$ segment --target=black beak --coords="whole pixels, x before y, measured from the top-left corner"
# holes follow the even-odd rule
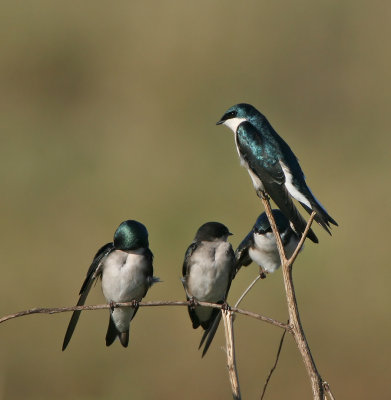
[[[225,115],[215,124],[218,125],[222,124],[227,120],[223,117],[225,117]]]

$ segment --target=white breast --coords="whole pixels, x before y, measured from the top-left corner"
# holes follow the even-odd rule
[[[187,279],[187,289],[190,295],[201,301],[218,302],[216,301],[224,300],[230,276],[232,265],[232,259],[227,255],[230,244],[227,242],[203,242],[192,255],[190,274]]]
[[[281,262],[275,238],[273,232],[269,232],[263,235],[257,234],[254,235],[254,247],[249,248],[249,254],[250,258],[268,272],[272,273],[281,266]],[[299,241],[296,235],[292,235],[288,243],[285,244],[284,247],[285,254],[288,259],[291,257]],[[282,234],[282,239],[284,239],[284,234]]]
[[[145,275],[146,262],[142,249],[134,251],[128,252],[117,250],[110,253],[104,262],[103,266],[102,281],[102,289],[107,301],[122,302],[128,302],[135,299],[140,301],[146,292],[148,285]],[[112,318],[116,327],[121,332],[128,331],[130,322],[133,317],[135,309],[128,307],[126,308],[115,308],[112,313]]]
[[[147,283],[145,276],[146,261],[142,249],[130,252],[126,252],[117,250],[109,254],[103,265],[102,284],[103,293],[107,301],[122,302],[130,301],[134,299],[142,300],[141,299],[145,292]]]
[[[257,234],[254,235],[254,247],[249,248],[249,255],[253,261],[259,265],[265,270],[270,273],[274,272],[281,265],[278,250],[276,244],[275,238],[272,232],[269,232],[263,235]]]
[[[187,291],[189,295],[195,297],[198,301],[215,302],[224,301],[232,269],[232,263],[233,261],[228,252],[231,245],[227,242],[202,242],[198,249],[193,253],[190,274],[187,279]],[[196,307],[196,312],[198,317],[201,321],[205,321],[209,319],[213,310],[206,307]]]

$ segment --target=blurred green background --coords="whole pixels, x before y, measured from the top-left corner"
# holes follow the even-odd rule
[[[390,280],[389,260],[390,190],[390,3],[382,1],[199,1],[131,2],[77,1],[2,1],[0,8],[0,103],[1,245],[0,316],[36,306],[72,306],[93,256],[100,245],[110,241],[117,226],[123,219],[138,219],[149,228],[151,248],[155,255],[155,273],[165,282],[152,288],[145,300],[180,300],[185,296],[179,279],[184,253],[199,226],[210,219],[224,222],[234,234],[231,242],[236,248],[262,209],[246,171],[240,167],[231,130],[214,125],[228,107],[241,101],[252,103],[265,114],[298,155],[312,190],[340,225],[330,238],[319,226],[314,227],[321,244],[308,243],[295,266],[295,282],[302,320],[317,366],[338,399],[389,398]],[[125,350],[117,343],[106,349],[104,342],[108,319],[107,311],[84,312],[67,351],[62,354],[61,345],[70,314],[34,315],[6,322],[0,326],[0,399],[218,399],[231,397],[221,328],[205,360],[197,349],[202,332],[193,330],[185,308],[141,308],[132,326],[130,347]],[[273,363],[281,333],[280,329],[240,316],[235,321],[239,375],[243,399],[258,399],[265,379]],[[309,381],[293,339],[288,337],[266,398],[311,398]],[[241,307],[284,321],[287,317],[281,271],[259,282]],[[256,266],[244,269],[233,283],[229,299],[232,304],[258,272]],[[99,283],[88,298],[89,305],[103,302]]]

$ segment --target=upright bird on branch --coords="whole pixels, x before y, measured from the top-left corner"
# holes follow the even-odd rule
[[[130,322],[134,317],[138,309],[138,303],[146,294],[152,284],[160,280],[153,276],[153,255],[149,247],[148,232],[145,226],[136,220],[128,220],[121,223],[115,232],[113,242],[108,243],[99,249],[93,260],[79,294],[80,295],[77,306],[83,305],[95,280],[100,277],[102,281],[102,289],[108,303],[121,302],[135,302],[133,307],[111,308],[108,328],[106,336],[106,345],[110,346],[118,336],[123,347],[128,347]],[[62,350],[66,349],[72,336],[80,315],[81,311],[77,310],[73,312],[65,335]]]
[[[286,142],[278,135],[264,115],[250,104],[242,103],[229,108],[217,123],[226,125],[234,132],[236,145],[241,163],[248,171],[258,196],[262,197],[266,192],[283,213],[291,222],[296,232],[300,235],[305,231],[306,223],[294,204],[292,198],[296,199],[309,214],[316,212],[315,220],[330,234],[330,223],[337,226],[337,222],[332,218],[314,196],[305,181],[305,177],[296,157]],[[319,243],[315,233],[310,229],[307,237],[315,243]]]

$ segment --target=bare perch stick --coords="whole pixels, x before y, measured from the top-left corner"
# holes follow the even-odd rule
[[[0,324],[7,321],[15,318],[33,314],[53,314],[78,310],[86,311],[91,310],[99,310],[112,308],[110,304],[102,304],[98,305],[88,305],[68,307],[52,308],[34,308],[16,313],[7,315],[1,318],[0,319]],[[289,331],[291,329],[290,325],[281,322],[250,311],[243,310],[236,307],[230,307],[233,312],[248,316],[265,322],[278,327]],[[190,302],[184,301],[153,301],[149,302],[140,302],[139,307],[166,306],[188,306]],[[206,302],[198,302],[198,305],[215,308],[222,308],[221,304],[210,303]],[[112,307],[132,307],[135,305],[131,302],[126,303],[114,303]]]
[[[225,332],[226,343],[227,363],[229,377],[231,385],[232,393],[234,400],[241,400],[241,396],[240,391],[238,375],[236,366],[235,351],[234,339],[233,324],[233,311],[229,310],[222,309],[222,316],[224,324]]]
[[[329,384],[325,381],[323,381],[323,386],[325,391],[330,399],[331,400],[335,400],[335,399],[330,389]],[[326,396],[325,397],[326,399]]]
[[[261,277],[261,275],[259,274],[248,287],[243,293],[237,301],[235,305],[235,307],[239,307],[238,306],[243,299],[252,288],[255,284]]]
[[[287,260],[282,243],[272,212],[268,197],[265,195],[261,197],[263,203],[271,226],[276,239],[281,260],[283,277],[287,301],[289,316],[289,320],[292,328],[291,332],[300,352],[311,382],[312,391],[314,400],[324,400],[324,394],[323,381],[317,369],[308,345],[301,323],[294,289],[292,273],[292,265],[298,253],[300,248],[304,241],[315,216],[315,212],[312,213],[297,249],[289,261]]]

